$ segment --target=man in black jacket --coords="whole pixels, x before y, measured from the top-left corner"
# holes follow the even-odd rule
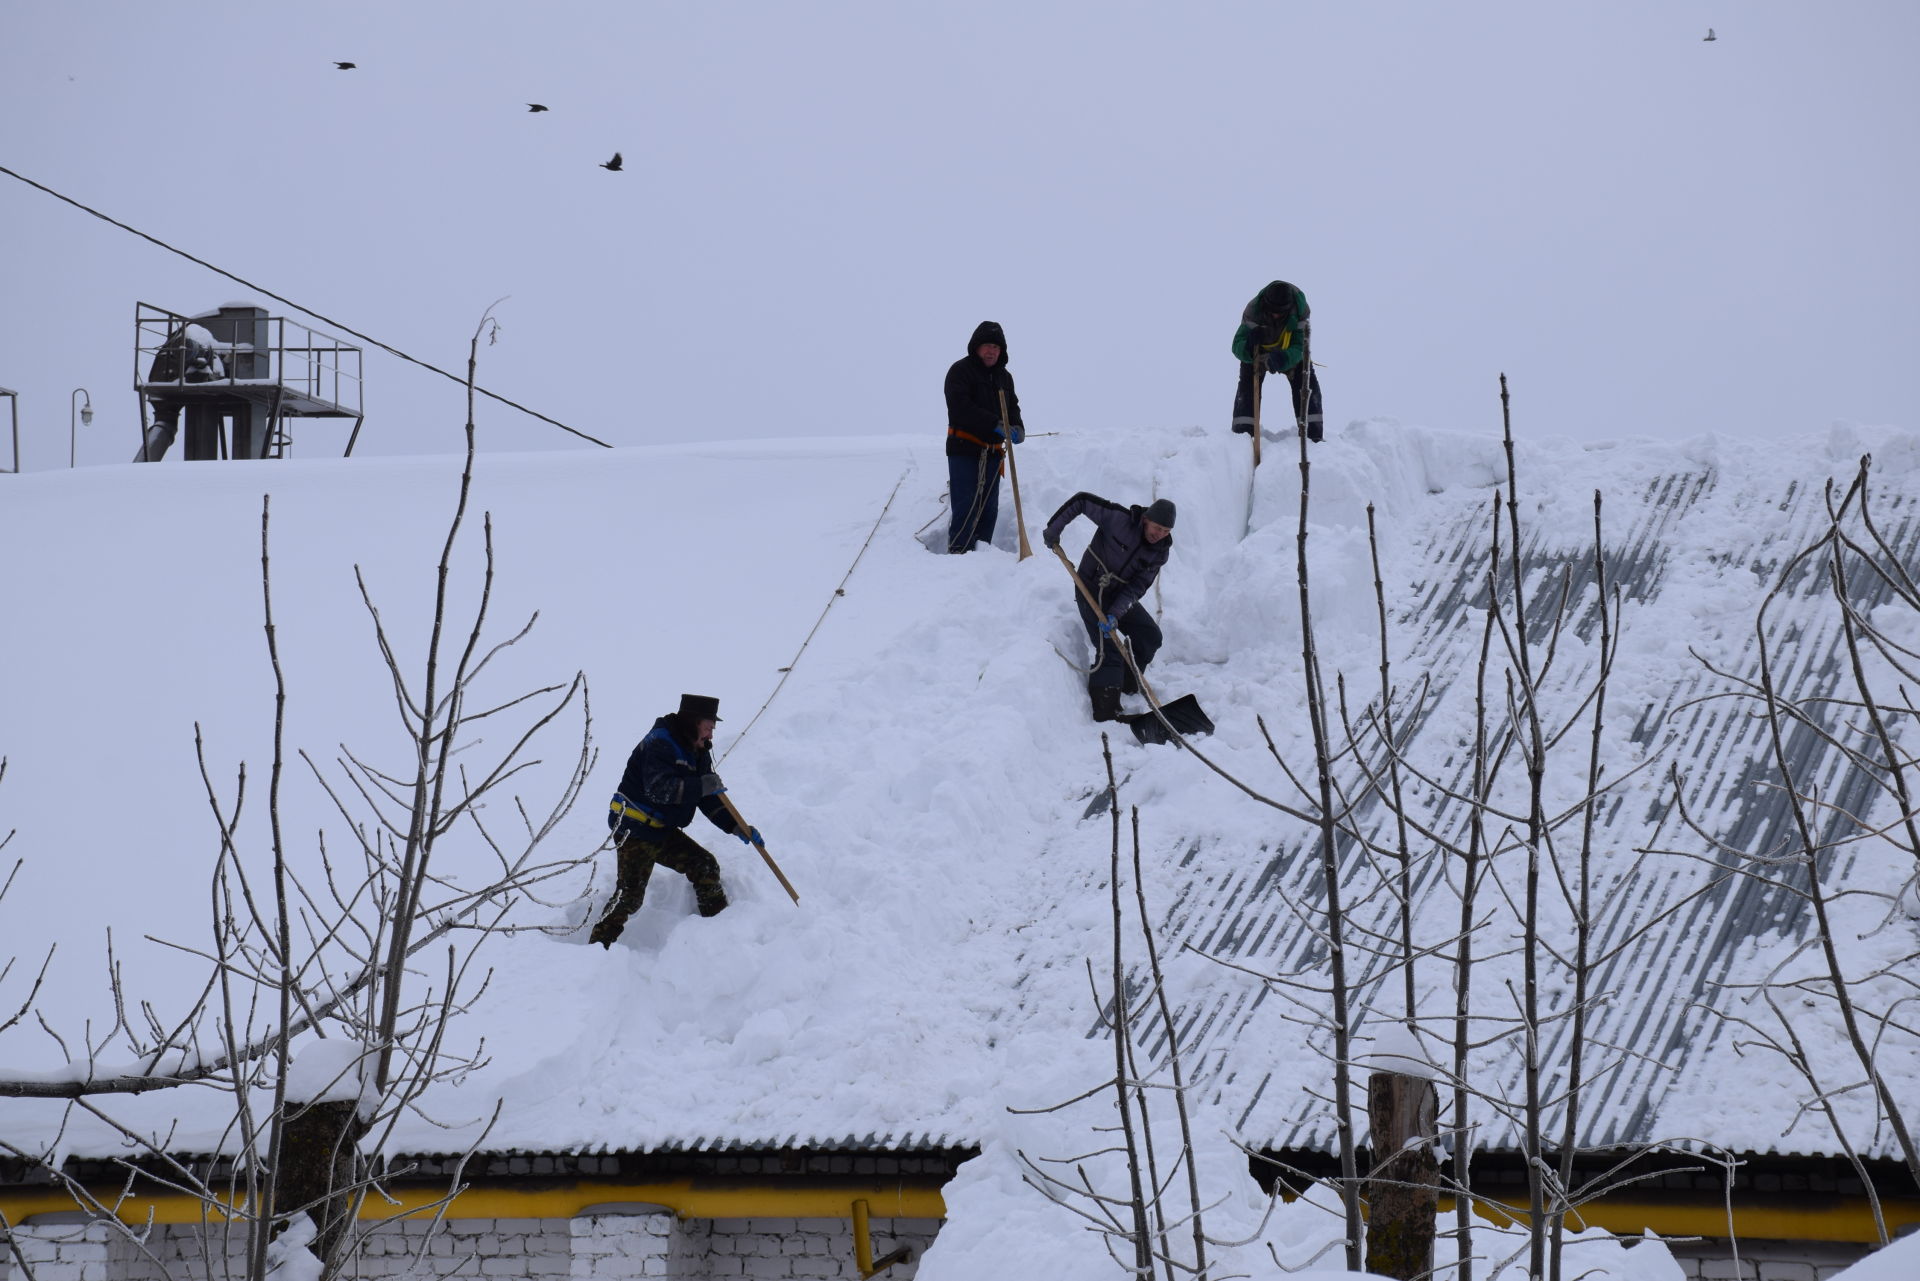
[[[750,844],[764,845],[756,828],[741,829],[719,797],[726,789],[712,767],[712,735],[719,719],[717,698],[688,694],[683,695],[677,711],[660,717],[631,753],[619,789],[612,798],[608,822],[616,843],[618,866],[615,896],[589,938],[610,948],[643,900],[653,866],[658,863],[684,875],[693,883],[701,917],[715,916],[727,906],[717,859],[683,832],[697,809],[720,829]]]
[[[1138,693],[1138,685],[1110,635],[1117,629],[1129,642],[1135,665],[1144,671],[1163,641],[1160,628],[1141,602],[1169,557],[1176,504],[1164,497],[1145,507],[1120,505],[1084,491],[1074,495],[1055,512],[1044,529],[1043,540],[1049,549],[1057,548],[1065,526],[1077,516],[1086,515],[1097,528],[1078,568],[1080,579],[1101,604],[1096,612],[1076,590],[1076,602],[1097,656],[1087,684],[1095,721],[1116,720],[1122,693]]]
[[[1006,416],[1016,446],[1024,440],[1024,428],[1014,382],[1007,370],[1006,337],[1000,324],[986,320],[976,327],[968,345],[968,355],[950,366],[943,384],[948,413],[947,455],[950,481],[950,527],[948,549],[951,554],[967,553],[977,542],[991,542],[997,516],[1000,474],[1007,436],[1002,426],[1001,393],[1005,396]]]

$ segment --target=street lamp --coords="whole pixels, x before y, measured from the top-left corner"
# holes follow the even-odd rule
[[[94,417],[89,394],[84,388],[76,388],[70,396],[70,470],[75,466],[75,450],[77,435],[73,412],[75,407],[74,403],[75,397],[85,397],[86,405],[78,407],[78,422],[90,425]]]

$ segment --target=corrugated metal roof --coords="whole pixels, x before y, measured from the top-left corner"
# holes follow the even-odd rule
[[[1772,866],[1766,879],[1740,874],[1750,858],[1797,847],[1789,800],[1774,786],[1767,725],[1748,702],[1702,697],[1730,687],[1697,662],[1678,678],[1622,649],[1609,706],[1610,731],[1655,765],[1601,804],[1595,883],[1598,969],[1591,990],[1610,994],[1591,1014],[1580,1143],[1612,1147],[1660,1138],[1662,1104],[1677,1080],[1730,1049],[1718,1011],[1729,1007],[1728,985],[1751,983],[1812,925],[1803,869]],[[1627,629],[1635,609],[1694,586],[1675,569],[1710,562],[1722,577],[1744,571],[1761,590],[1827,525],[1821,488],[1791,484],[1785,493],[1720,492],[1715,473],[1707,469],[1655,476],[1633,500],[1609,497],[1604,535],[1606,580],[1624,596]],[[1487,494],[1465,498],[1427,537],[1397,622],[1412,644],[1394,658],[1404,756],[1443,789],[1470,792],[1472,698],[1486,606]],[[1243,1139],[1272,1148],[1326,1149],[1334,1143],[1329,1033],[1302,1013],[1276,1009],[1281,990],[1223,969],[1175,1013],[1184,1059],[1212,1069],[1206,1085],[1233,1109]],[[1316,831],[1281,820],[1278,841],[1255,854],[1211,848],[1208,837],[1181,837],[1174,860],[1190,879],[1160,914],[1163,955],[1185,945],[1258,972],[1327,983],[1327,947],[1311,924],[1325,909]],[[1566,635],[1543,687],[1554,716],[1569,716],[1596,673],[1600,618],[1591,529],[1532,528],[1522,547],[1533,642],[1547,644],[1564,582]],[[1799,700],[1839,691],[1849,680],[1837,619],[1816,564],[1796,568],[1766,631],[1779,687]],[[1784,738],[1787,760],[1830,801],[1822,839],[1838,840],[1873,801],[1879,785],[1813,726],[1795,723]],[[1363,845],[1346,835],[1338,843],[1339,880],[1354,931],[1394,932],[1397,906]],[[1457,861],[1421,856],[1417,835],[1411,889],[1426,940],[1445,940],[1459,916]],[[1401,1003],[1389,962],[1356,948],[1348,959],[1358,1010],[1397,1016]],[[1920,521],[1910,495],[1875,494],[1875,524],[1909,565],[1920,551]],[[1451,978],[1435,960],[1420,970],[1422,1024],[1450,1037]],[[1508,1044],[1477,1054],[1476,1084],[1520,1099],[1521,1056]],[[1555,1098],[1567,1085],[1569,1021],[1542,1027],[1543,1096]],[[1413,789],[1420,820],[1453,837],[1465,832],[1466,806],[1427,787]],[[1679,768],[1685,808],[1738,857],[1683,838],[1665,779],[1668,765]],[[1392,846],[1393,817],[1377,793],[1357,803],[1353,825]],[[1851,580],[1856,607],[1869,610],[1890,597],[1886,584],[1860,574]],[[1139,1030],[1142,1048],[1163,1062],[1168,1028],[1155,1017]],[[1735,672],[1758,672],[1759,644],[1748,619],[1745,649],[1727,665]],[[1803,1126],[1792,1141],[1801,1151],[1834,1151],[1831,1134]],[[1484,1107],[1479,1142],[1507,1147],[1510,1130]],[[1351,795],[1363,790],[1365,772],[1349,759],[1336,772]],[[1659,829],[1663,846],[1701,850],[1702,859],[1661,852],[1636,858]],[[1511,1012],[1512,1003],[1483,991],[1474,1000],[1482,1016]],[[1733,546],[1704,545],[1732,523],[1752,531]],[[1572,995],[1562,983],[1542,997],[1546,1010],[1565,1012]],[[1854,854],[1842,849],[1828,879],[1845,880]],[[1571,731],[1583,777],[1587,730]],[[1805,1091],[1786,1081],[1785,1117]],[[1386,755],[1374,749],[1367,768],[1384,775]],[[1411,687],[1422,674],[1432,681],[1424,703]],[[1557,837],[1562,851],[1577,847],[1578,830]],[[1499,893],[1489,884],[1480,901],[1491,910]],[[1318,1053],[1293,1053],[1290,1035]],[[1884,1133],[1866,1151],[1890,1152]]]

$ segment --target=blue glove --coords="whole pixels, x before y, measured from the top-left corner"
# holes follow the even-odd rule
[[[764,850],[764,841],[757,828],[749,827],[746,833],[735,832],[736,837],[744,843],[750,844]]]
[[[992,437],[995,442],[1000,443],[1006,441],[1006,432],[1003,426],[995,425],[992,431]]]
[[[1012,442],[1016,445],[1024,443],[1025,434],[1023,425],[1015,424],[1012,427]]]
[[[701,776],[700,781],[700,794],[703,798],[709,796],[724,794],[726,789],[717,773],[708,773]]]
[[[1109,635],[1117,624],[1114,615],[1108,614],[1105,618],[1099,625],[1099,630],[1103,636]]]

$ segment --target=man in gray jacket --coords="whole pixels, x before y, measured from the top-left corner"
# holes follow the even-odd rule
[[[1117,629],[1128,641],[1136,667],[1144,671],[1162,643],[1162,632],[1151,615],[1140,603],[1170,554],[1176,504],[1164,497],[1147,506],[1125,506],[1083,491],[1070,498],[1049,519],[1042,538],[1048,548],[1057,549],[1064,527],[1077,516],[1086,515],[1097,528],[1078,568],[1079,577],[1100,604],[1097,612],[1076,590],[1076,603],[1097,655],[1087,683],[1094,721],[1116,720],[1122,693],[1138,693],[1138,686],[1111,636]]]

